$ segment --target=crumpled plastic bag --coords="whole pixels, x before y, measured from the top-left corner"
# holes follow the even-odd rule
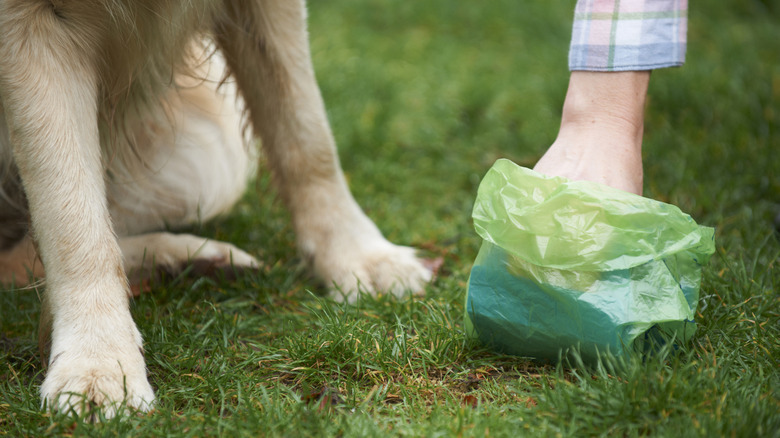
[[[555,360],[572,347],[578,347],[582,358],[589,361],[606,352],[623,357],[633,350],[644,351],[669,339],[685,343],[695,332],[694,315],[698,300],[702,267],[714,251],[714,229],[698,225],[677,207],[598,184],[542,175],[501,158],[494,164],[481,183],[473,211],[474,228],[484,240],[471,272],[465,308],[467,333],[499,351],[515,355]]]

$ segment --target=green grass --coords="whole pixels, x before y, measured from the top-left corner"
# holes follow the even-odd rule
[[[702,224],[716,227],[716,254],[704,269],[696,337],[686,351],[627,362],[618,369],[553,366],[495,354],[467,340],[462,332],[463,300],[470,267],[480,243],[470,223],[470,211],[479,180],[497,157],[532,166],[554,138],[567,81],[566,56],[573,2],[477,2],[361,0],[311,1],[310,22],[314,60],[347,176],[356,198],[391,240],[417,246],[444,258],[444,267],[423,298],[393,299],[383,296],[350,307],[329,301],[297,257],[287,213],[280,206],[265,173],[230,216],[199,227],[198,233],[239,244],[266,262],[262,271],[231,281],[179,278],[155,285],[153,292],[135,299],[131,308],[145,341],[150,379],[160,401],[154,414],[92,425],[65,416],[40,413],[37,389],[43,376],[35,336],[39,311],[39,290],[2,291],[0,302],[0,436],[211,436],[389,436],[780,436],[780,268],[780,244],[771,222],[780,209],[780,45],[780,9],[769,1],[691,1],[688,61],[684,68],[656,71],[651,81],[645,140],[645,195],[676,204]]]

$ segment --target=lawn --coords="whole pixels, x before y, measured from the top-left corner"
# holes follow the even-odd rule
[[[314,61],[347,178],[357,200],[391,240],[421,248],[428,256],[444,258],[443,267],[423,297],[396,299],[384,295],[349,306],[330,301],[297,256],[291,226],[264,168],[232,214],[191,231],[238,244],[265,262],[261,270],[232,280],[179,277],[162,281],[132,302],[132,312],[144,337],[150,380],[158,396],[157,410],[147,415],[93,425],[66,416],[41,413],[37,391],[43,375],[36,339],[40,290],[3,290],[0,299],[0,436],[438,436],[780,436],[780,237],[772,221],[780,211],[780,7],[770,0],[691,1],[688,58],[684,68],[655,71],[651,78],[645,140],[645,196],[677,205],[700,223],[716,228],[716,253],[704,268],[696,336],[683,351],[628,361],[619,368],[555,365],[495,354],[466,338],[463,332],[463,303],[469,271],[480,243],[470,221],[471,208],[480,179],[498,157],[531,167],[555,137],[568,76],[566,60],[573,2],[479,2],[364,0],[312,0],[308,9]]]

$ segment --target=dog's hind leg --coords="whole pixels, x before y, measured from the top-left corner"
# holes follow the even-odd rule
[[[141,337],[130,315],[127,280],[122,265],[120,249],[112,228],[107,205],[97,121],[98,67],[96,63],[98,32],[91,10],[76,10],[84,3],[63,3],[68,11],[57,11],[50,2],[0,1],[0,89],[15,159],[28,201],[33,231],[46,271],[46,291],[52,315],[52,340],[49,367],[41,389],[44,405],[53,410],[83,412],[97,405],[107,417],[114,415],[123,403],[132,408],[148,410],[153,402],[153,392],[147,380]]]
[[[236,272],[256,269],[260,264],[255,258],[231,244],[186,234],[170,233],[162,230],[188,227],[228,211],[243,193],[256,164],[255,152],[245,141],[241,125],[241,101],[237,100],[235,84],[229,81],[219,85],[224,76],[224,61],[216,54],[194,63],[196,68],[190,75],[177,77],[175,86],[171,87],[163,98],[162,111],[152,111],[132,128],[136,151],[141,162],[110,169],[112,177],[108,182],[109,208],[118,233],[126,270],[134,290],[145,280],[161,272],[175,276],[187,267],[192,275],[224,275],[230,277]]]
[[[341,170],[322,99],[313,73],[306,30],[306,12],[303,0],[282,1],[276,0],[225,0],[226,16],[218,20],[215,33],[247,105],[253,127],[260,137],[282,197],[291,213],[300,251],[312,264],[316,272],[334,292],[334,298],[341,298],[340,289],[351,302],[357,297],[358,289],[371,292],[387,291],[400,295],[409,290],[419,292],[433,275],[416,256],[412,248],[397,246],[389,243],[353,199]]]
[[[125,267],[134,296],[143,289],[147,281],[163,273],[173,277],[190,267],[192,276],[222,276],[229,278],[241,273],[259,268],[260,263],[251,255],[231,244],[182,233],[156,232],[118,238]],[[27,235],[13,246],[0,252],[0,285],[16,287],[27,287],[33,280],[44,278],[44,270],[31,237]]]

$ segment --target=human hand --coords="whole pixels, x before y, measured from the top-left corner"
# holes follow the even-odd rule
[[[533,169],[547,175],[562,176],[572,180],[586,180],[605,184],[618,189],[642,195],[643,178],[641,150],[645,98],[650,75],[650,71],[620,72],[588,72],[576,71],[572,73],[563,110],[561,126],[556,140]]]

